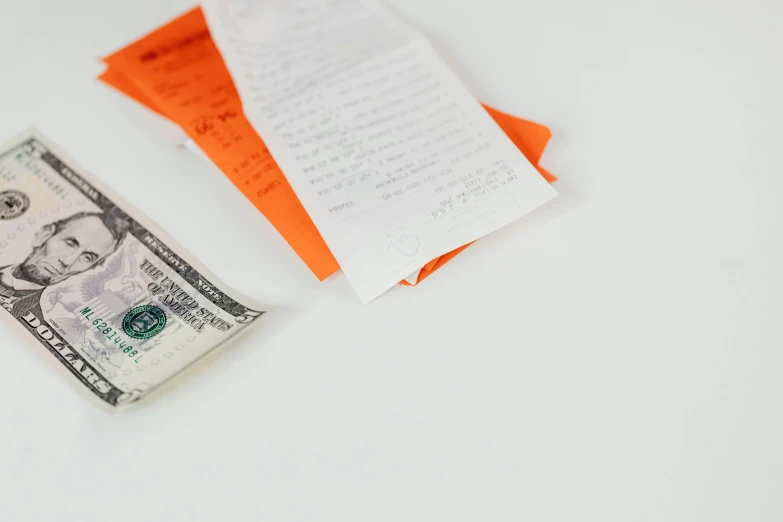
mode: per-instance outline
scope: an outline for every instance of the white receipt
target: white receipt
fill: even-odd
[[[398,21],[373,0],[205,0],[204,9],[213,38],[222,53],[242,99],[244,111],[265,142],[363,303],[368,302],[419,269],[432,259],[475,240],[523,216],[557,195],[465,88],[422,36]]]

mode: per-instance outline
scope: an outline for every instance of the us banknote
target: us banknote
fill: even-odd
[[[113,409],[138,401],[206,354],[234,339],[264,313],[261,307],[229,289],[155,225],[33,129],[0,147],[0,317],[79,389]]]

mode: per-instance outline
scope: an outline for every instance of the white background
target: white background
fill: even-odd
[[[33,123],[175,237],[225,281],[255,298],[280,306],[259,330],[132,412],[110,417],[85,402],[4,325],[0,325],[0,521],[214,521],[218,520],[333,521],[778,521],[783,519],[783,326],[781,118],[783,114],[783,4],[778,0],[548,0],[392,0],[399,12],[423,29],[477,97],[504,110],[550,125],[555,135],[542,163],[560,177],[558,199],[526,218],[482,240],[417,288],[398,288],[362,307],[341,274],[320,285],[253,206],[210,164],[174,144],[182,137],[171,125],[92,80],[102,69],[97,59],[190,7],[189,1],[4,0],[0,5],[0,135],[7,137]]]

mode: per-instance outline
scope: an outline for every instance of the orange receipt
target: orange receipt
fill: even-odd
[[[99,79],[180,126],[208,157],[263,214],[286,240],[315,275],[322,280],[337,271],[340,267],[263,142],[243,114],[241,102],[231,77],[218,50],[211,39],[201,9],[197,7],[104,59],[108,67]],[[546,127],[511,116],[485,106],[489,113],[531,163],[536,165],[551,134]],[[416,282],[420,282],[466,247],[462,247],[428,263],[420,273]],[[537,165],[540,173],[550,182],[557,179]]]
[[[283,236],[318,278],[323,279],[338,270],[339,266],[262,141],[242,113],[242,107],[232,80],[210,36],[200,9],[195,9],[106,58],[109,68],[101,79],[132,96],[179,125],[248,199],[258,208]]]

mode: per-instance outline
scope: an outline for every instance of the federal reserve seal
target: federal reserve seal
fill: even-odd
[[[30,205],[30,198],[25,194],[17,190],[8,190],[4,191],[0,191],[0,220],[8,220],[16,218],[24,214]]]
[[[153,305],[143,305],[131,309],[125,316],[122,323],[123,331],[130,337],[137,339],[148,339],[155,336],[162,331],[167,322],[167,316],[161,308]]]

